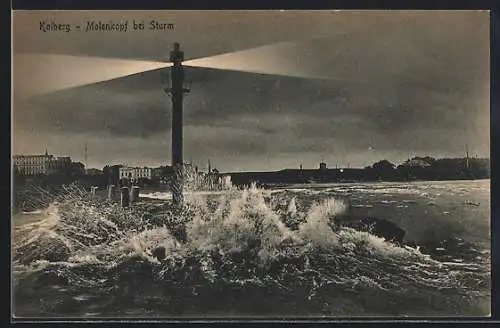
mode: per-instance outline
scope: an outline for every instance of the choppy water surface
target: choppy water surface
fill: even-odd
[[[61,199],[40,212],[19,214],[14,217],[13,247],[14,251],[14,312],[17,317],[48,316],[198,316],[364,316],[368,315],[425,316],[490,315],[490,180],[477,181],[317,185],[303,185],[267,190],[252,188],[244,190],[233,188],[215,193],[188,193],[183,213],[171,213],[167,195],[157,194],[144,195],[157,200],[146,201],[124,210],[115,204],[88,198],[76,193]],[[406,230],[405,243],[395,245],[370,233],[340,226],[336,223],[343,216],[384,218]],[[179,222],[187,222],[187,244],[180,243],[171,235]],[[166,249],[166,257],[160,261],[151,254],[159,245]]]

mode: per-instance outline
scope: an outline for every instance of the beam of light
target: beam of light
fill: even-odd
[[[15,54],[13,62],[13,80],[15,97],[28,98],[34,96],[115,79],[156,69],[170,67],[172,63],[156,61],[134,60],[50,54]],[[323,73],[319,74],[310,71],[307,61],[314,60],[314,58],[306,58],[306,62],[297,63],[298,56],[293,56],[294,44],[290,42],[286,42],[206,57],[184,61],[184,65],[188,66],[222,70],[236,71],[270,75],[315,79],[324,79],[358,83],[368,83],[362,80],[346,78]]]
[[[183,64],[187,66],[209,68],[214,69],[236,71],[262,74],[314,79],[325,79],[359,83],[367,83],[367,81],[356,79],[345,78],[323,73],[319,74],[310,71],[308,63],[305,62],[298,64],[296,59],[293,53],[293,43],[287,42],[272,45],[268,45],[256,48],[228,53],[185,61]],[[314,57],[305,60],[314,61]]]
[[[23,98],[44,94],[61,90],[105,81],[127,76],[143,72],[171,66],[171,64],[167,62],[136,60],[115,59],[95,57],[85,57],[66,55],[38,54],[15,54],[13,60],[13,78],[14,92],[19,96]]]

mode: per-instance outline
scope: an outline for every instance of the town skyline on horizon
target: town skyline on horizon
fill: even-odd
[[[464,154],[459,154],[456,156],[434,156],[427,154],[414,154],[399,161],[395,161],[388,158],[382,158],[371,163],[366,163],[366,165],[353,165],[349,162],[338,161],[336,162],[329,162],[323,158],[312,164],[307,166],[302,163],[294,166],[284,167],[273,167],[268,170],[264,170],[257,168],[252,170],[243,168],[235,170],[228,170],[220,169],[215,159],[207,159],[204,163],[188,159],[183,162],[198,167],[200,171],[207,170],[209,166],[216,168],[222,173],[241,172],[257,172],[276,171],[288,169],[297,169],[302,168],[306,170],[314,169],[318,169],[321,163],[325,163],[328,169],[342,168],[361,169],[370,166],[379,161],[386,160],[397,166],[413,158],[420,158],[429,157],[437,159],[448,158],[466,158],[468,153],[464,150]],[[70,157],[73,162],[78,162],[84,164],[85,169],[96,169],[101,170],[107,166],[122,165],[126,167],[149,167],[151,168],[163,166],[171,166],[170,161],[156,162],[148,162],[150,163],[141,162],[119,161],[117,160],[107,163],[96,161],[88,161],[91,163],[101,163],[97,165],[86,165],[84,156],[82,157],[77,156],[75,157],[70,154],[66,154],[50,152],[48,148],[42,152],[28,153],[16,153],[11,156],[26,156],[35,155],[42,156],[46,152],[50,155],[58,157]],[[468,155],[472,160],[474,158],[489,159],[489,156],[480,156],[470,151]]]

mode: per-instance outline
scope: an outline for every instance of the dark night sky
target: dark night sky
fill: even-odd
[[[185,102],[185,159],[204,166],[209,159],[221,170],[267,170],[288,167],[316,167],[322,158],[331,166],[364,166],[384,158],[398,163],[414,155],[463,156],[466,141],[472,154],[489,157],[489,12],[439,12],[203,12],[15,12],[14,17],[14,106],[13,111],[14,153],[43,153],[47,147],[49,152],[82,160],[84,144],[88,144],[89,166],[101,167],[107,164],[154,165],[170,163],[170,105],[168,96],[161,91],[161,73],[159,69],[102,82],[42,94],[54,85],[89,77],[99,80],[126,75],[115,72],[138,68],[135,72],[156,67],[156,62],[166,58],[173,42],[179,41],[188,59],[200,59],[187,63],[186,73],[192,89]],[[40,32],[38,22],[44,18],[63,23],[82,24],[88,19],[108,21],[154,19],[175,24],[175,31],[83,32]],[[47,62],[41,54],[71,55]],[[27,62],[22,55],[27,53],[33,55]],[[33,91],[40,93],[31,97]]]

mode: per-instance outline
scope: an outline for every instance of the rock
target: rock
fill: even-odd
[[[373,217],[367,217],[363,218],[351,218],[337,223],[338,225],[343,226],[349,227],[361,231],[366,231],[371,233],[379,237],[384,238],[389,241],[397,243],[403,243],[406,231],[395,224],[387,220]]]
[[[156,248],[152,251],[152,256],[156,258],[160,261],[164,260],[166,257],[166,251],[165,247],[161,246],[160,246]]]
[[[406,231],[394,223],[390,221],[382,219],[374,218],[368,218],[364,220],[364,224],[368,224],[372,226],[371,232],[379,237],[383,237],[388,240],[395,242],[402,243],[405,237]]]

